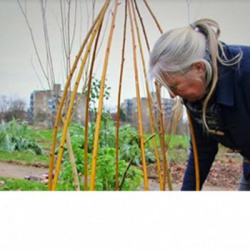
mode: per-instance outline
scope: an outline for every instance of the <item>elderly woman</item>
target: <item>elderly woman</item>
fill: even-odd
[[[218,150],[218,144],[220,143],[226,147],[239,151],[243,158],[243,172],[238,190],[250,190],[250,88],[250,47],[244,46],[235,46],[227,45],[218,40],[220,33],[219,25],[215,21],[208,19],[201,19],[186,27],[171,30],[163,34],[156,42],[150,54],[149,65],[149,73],[152,78],[168,90],[171,97],[173,98],[177,96],[182,99],[179,103],[184,104],[190,116],[190,121],[194,131],[194,138],[190,144],[190,153],[181,190],[195,190],[197,181],[196,177],[194,153],[195,148],[193,142],[195,138],[198,156],[199,176],[199,188],[200,190],[207,177]]]

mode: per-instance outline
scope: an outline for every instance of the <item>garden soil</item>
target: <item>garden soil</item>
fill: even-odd
[[[39,178],[43,176],[43,174],[47,173],[48,172],[48,168],[39,166],[31,166],[21,165],[17,163],[11,162],[1,162],[0,160],[0,176],[3,177],[18,179],[24,179],[29,176],[33,176]]]
[[[206,181],[203,187],[203,191],[236,191],[238,186],[242,170],[241,167],[241,157],[237,156],[233,156],[224,156],[216,158],[212,168]],[[30,177],[37,180],[42,179],[44,174],[48,173],[48,167],[42,166],[29,166],[23,165],[13,162],[0,162],[0,176],[9,178],[26,179]],[[174,191],[180,190],[181,185],[183,177],[185,170],[185,164],[177,163],[171,163],[170,165],[172,178],[173,188]],[[149,191],[160,191],[160,186],[158,180],[158,174],[155,166],[148,166],[148,180]],[[144,190],[143,184],[139,190]],[[169,190],[167,183],[166,185],[166,190]]]

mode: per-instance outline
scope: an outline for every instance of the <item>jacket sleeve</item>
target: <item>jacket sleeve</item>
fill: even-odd
[[[192,122],[194,130],[197,147],[199,167],[200,181],[200,188],[201,190],[203,184],[205,181],[210,170],[216,155],[218,151],[218,142],[214,140],[211,136],[209,136],[197,122],[192,119]],[[195,168],[193,148],[192,142],[190,139],[190,151],[186,169],[184,176],[182,187],[181,189],[182,191],[195,190],[196,186],[195,173]]]

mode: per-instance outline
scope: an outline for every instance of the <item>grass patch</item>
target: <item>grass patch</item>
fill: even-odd
[[[170,146],[169,144],[170,149],[174,149],[172,148],[179,149],[185,149],[190,146],[189,145],[190,138],[189,136],[181,135],[173,135],[173,136],[170,141]],[[165,138],[167,141],[168,136],[166,136]]]
[[[0,177],[0,191],[48,191],[48,187],[46,183],[44,183],[37,181],[32,181],[24,179],[16,179],[10,178]],[[57,191],[75,191],[74,187],[69,186],[63,183],[58,182],[57,187]]]
[[[181,163],[186,162],[188,157],[189,148],[190,142],[190,137],[187,135],[173,135],[171,139],[169,144],[169,148],[167,150],[168,160],[172,162]],[[156,136],[156,144],[159,149],[160,147],[160,140],[158,136]],[[149,148],[153,148],[153,141],[151,140],[149,141],[148,141],[147,145]],[[165,143],[168,139],[168,135],[165,135]],[[149,138],[150,136],[151,135],[146,135],[145,138]]]
[[[0,177],[0,191],[44,191],[48,190],[46,184],[34,181],[23,180],[21,179],[16,179],[6,178]]]
[[[10,152],[4,151],[0,151],[0,155],[1,155],[0,159],[1,161],[14,162],[21,163],[25,165],[37,165],[48,166],[49,164],[49,156],[48,154],[42,155],[36,155],[29,151],[17,152],[19,151]]]
[[[35,128],[34,129],[31,125],[29,130],[28,130],[30,138],[34,139],[40,145],[46,150],[50,150],[51,148],[53,133],[53,129]]]
[[[171,139],[169,144],[169,148],[185,148],[189,147],[189,143],[190,137],[185,135],[173,135]],[[159,136],[155,136],[156,140],[157,147],[160,147],[160,141]],[[153,141],[151,138],[151,140],[146,143],[149,145],[149,147],[153,147]],[[143,137],[146,139],[150,137],[151,136],[148,134]],[[166,143],[168,139],[168,135],[165,135],[165,141]]]

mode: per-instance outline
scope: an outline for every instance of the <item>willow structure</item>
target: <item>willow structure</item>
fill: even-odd
[[[119,77],[117,85],[119,85],[117,97],[116,136],[116,166],[114,166],[116,173],[116,190],[120,190],[120,186],[118,173],[119,167],[119,136],[122,88],[124,75],[129,73],[124,71],[125,62],[134,66],[134,84],[136,93],[138,122],[139,144],[141,152],[141,164],[143,173],[144,189],[149,191],[147,167],[145,152],[145,144],[151,139],[154,150],[155,159],[159,182],[160,190],[165,190],[168,183],[168,189],[172,190],[171,172],[168,164],[167,153],[167,143],[164,138],[166,125],[164,122],[161,105],[161,92],[160,87],[156,85],[157,93],[155,96],[157,99],[159,115],[157,121],[157,127],[153,114],[155,103],[152,103],[152,97],[150,91],[146,67],[145,55],[149,53],[150,49],[147,33],[147,28],[144,24],[142,15],[139,8],[136,0],[127,0],[120,3],[118,1],[107,0],[94,21],[82,44],[76,57],[65,85],[64,91],[59,104],[55,121],[51,151],[50,157],[49,180],[49,190],[56,190],[58,179],[62,164],[65,145],[70,148],[69,152],[73,170],[76,190],[80,190],[80,186],[77,171],[74,165],[74,153],[70,142],[69,127],[76,106],[74,105],[79,87],[80,82],[84,77],[82,72],[87,72],[86,99],[84,155],[82,155],[84,164],[83,180],[84,182],[84,190],[95,190],[95,185],[97,170],[98,150],[105,89],[105,82],[108,69],[113,38],[115,35],[117,16],[119,16],[119,11],[123,11],[124,21],[123,26],[118,28],[123,30],[123,36],[121,39],[122,46]],[[92,162],[88,162],[87,152],[88,150],[88,130],[91,87],[93,75],[95,71],[97,48],[102,44],[101,49],[104,53],[103,64],[100,86],[99,100],[96,117],[92,157]],[[141,89],[143,85],[146,90],[149,115],[149,121],[151,132],[151,136],[146,140],[144,134],[144,130],[142,121],[141,102]],[[150,15],[153,22],[160,35],[162,30],[147,1],[143,0],[144,6]],[[129,42],[133,49],[133,62],[126,62],[126,46]],[[103,25],[108,18],[108,27],[105,31],[108,40],[100,39],[103,30]],[[142,83],[139,78],[139,68],[142,68],[144,79]],[[57,145],[58,129],[60,128],[62,132],[59,145]],[[131,33],[131,40],[127,40],[127,33],[129,29]],[[90,176],[88,176],[88,167],[91,166]],[[157,137],[159,137],[160,145],[157,146]],[[106,43],[106,48],[102,45]],[[127,168],[128,169],[131,163],[130,162]]]

